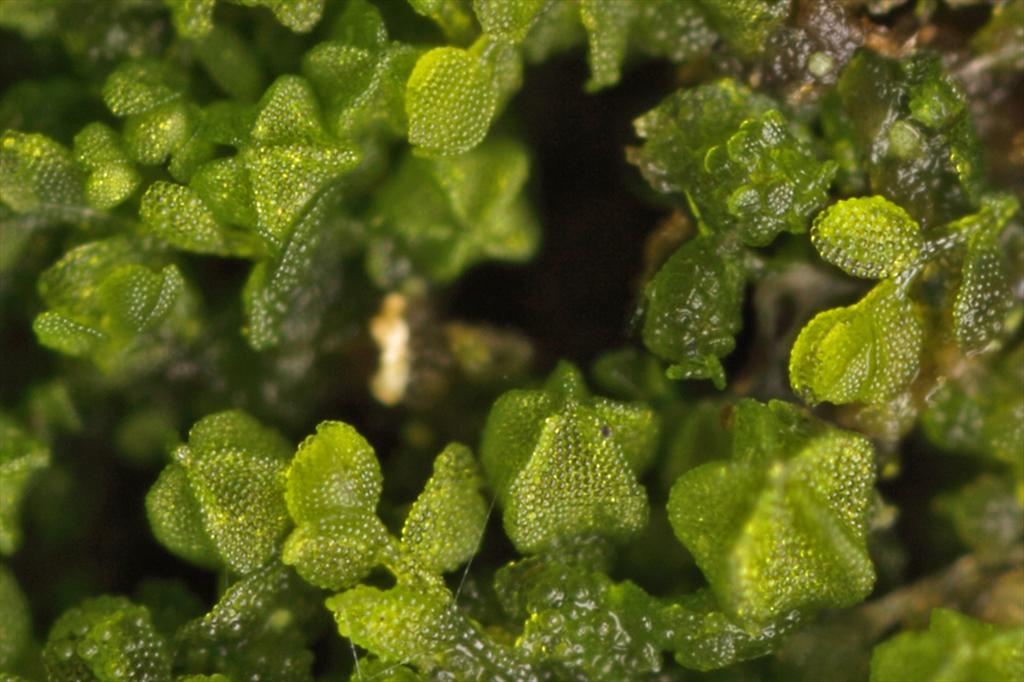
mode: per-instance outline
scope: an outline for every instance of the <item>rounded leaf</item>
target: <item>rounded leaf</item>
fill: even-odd
[[[486,135],[496,108],[496,93],[487,71],[481,61],[464,50],[452,47],[444,47],[430,50],[418,60],[407,83],[406,110],[409,121],[408,141],[429,153],[440,155],[456,155],[470,150],[482,141]]]
[[[816,218],[811,231],[812,242],[824,259],[854,276],[876,279],[897,275],[913,263],[923,246],[923,238],[918,224],[899,206],[880,196],[847,199],[834,204]]]
[[[315,520],[335,512],[356,509],[372,513],[380,498],[383,482],[380,466],[372,446],[350,425],[336,421],[325,421],[318,425],[315,435],[308,437],[300,446],[288,471],[286,499],[290,515],[299,524]]]

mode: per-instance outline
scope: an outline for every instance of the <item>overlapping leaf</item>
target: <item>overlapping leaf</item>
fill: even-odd
[[[790,382],[796,392],[809,404],[828,402],[839,404],[852,402],[881,403],[891,399],[909,385],[918,372],[924,334],[924,325],[918,306],[907,297],[891,279],[878,284],[864,299],[852,306],[828,310],[819,314],[805,326],[793,346],[789,367]]]
[[[383,230],[371,241],[370,270],[383,283],[397,279],[410,268],[441,282],[450,281],[480,260],[493,259],[517,262],[529,258],[536,250],[539,239],[539,228],[522,194],[528,171],[528,159],[522,146],[508,139],[495,139],[457,158],[432,160],[409,155],[378,193],[375,202],[375,213]]]
[[[866,548],[868,514],[875,475],[873,447],[863,437],[826,426],[787,403],[742,401],[735,410],[732,460],[709,462],[687,472],[673,486],[667,509],[677,537],[692,552],[723,609],[743,627],[758,627],[788,618],[794,613],[855,604],[866,596],[874,582],[874,570]]]
[[[289,511],[297,526],[286,541],[283,553],[285,563],[294,565],[299,574],[314,585],[335,589],[350,586],[366,575],[380,560],[379,553],[388,538],[387,531],[376,515],[376,507],[381,493],[382,477],[374,450],[352,427],[341,422],[323,422],[318,427],[316,435],[309,437],[300,447],[288,472],[286,497]]]
[[[146,498],[147,513],[155,535],[168,549],[184,558],[208,565],[218,559],[240,574],[247,574],[267,563],[278,551],[290,523],[285,503],[283,477],[292,450],[282,437],[241,411],[227,411],[208,416],[196,423],[190,431],[188,444],[180,446],[174,453],[174,461],[165,470]]]
[[[801,232],[806,230],[811,215],[823,205],[837,167],[833,161],[819,162],[810,148],[794,132],[773,101],[730,79],[679,91],[634,122],[638,135],[646,140],[642,148],[631,158],[654,188],[664,193],[684,193],[694,214],[709,231],[736,232],[745,243],[764,247],[782,231]]]

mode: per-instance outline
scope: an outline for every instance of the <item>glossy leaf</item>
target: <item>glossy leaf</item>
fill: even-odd
[[[507,38],[513,42],[521,42],[526,36],[538,16],[546,10],[552,4],[550,0],[473,0],[473,6],[474,12],[484,32],[493,35]]]
[[[238,4],[267,7],[281,24],[296,32],[306,32],[311,30],[320,19],[324,6],[324,0],[240,0]],[[191,38],[199,38],[207,35],[213,28],[213,13],[217,0],[164,0],[164,4],[170,7],[176,30],[184,36]]]
[[[639,679],[661,670],[662,660],[660,640],[663,623],[658,616],[659,604],[651,597],[631,582],[614,583],[602,572],[589,570],[587,566],[566,564],[537,557],[510,564],[501,570],[496,579],[496,587],[507,609],[525,623],[517,648],[528,658],[541,662],[559,679]]]
[[[719,359],[729,354],[735,346],[734,338],[742,323],[742,307],[746,277],[738,258],[713,237],[699,236],[684,244],[670,257],[646,286],[644,294],[646,306],[644,313],[643,340],[646,347],[658,356],[676,363],[669,371],[670,378],[711,379],[721,389],[725,384],[725,375]]]
[[[280,248],[290,231],[312,200],[330,184],[355,167],[359,160],[358,152],[332,139],[326,131],[320,118],[319,106],[311,86],[305,79],[297,76],[282,76],[272,84],[256,107],[256,114],[251,131],[252,143],[241,149],[240,156],[249,175],[254,197],[258,233],[274,248]]]
[[[630,25],[639,11],[640,5],[636,3],[613,0],[581,0],[580,5],[581,22],[587,31],[588,45],[588,61],[591,76],[586,85],[588,90],[594,91],[618,83],[621,67],[626,55]]]
[[[713,83],[679,91],[633,122],[638,135],[646,140],[642,148],[631,156],[649,183],[662,193],[683,192],[695,216],[709,231],[726,232],[735,231],[746,244],[764,247],[782,231],[805,232],[810,218],[827,200],[827,192],[837,168],[833,161],[818,162],[809,146],[796,135],[773,101],[732,80],[724,79]]]
[[[221,674],[232,680],[266,677],[283,682],[312,682],[313,655],[309,648],[309,632],[319,621],[323,606],[321,593],[304,582],[290,569],[275,560],[229,586],[208,613],[184,625],[178,632],[176,638],[179,648],[178,665],[188,671]]]
[[[123,237],[112,238],[86,243],[69,251],[39,277],[39,292],[48,309],[35,318],[32,328],[41,344],[70,355],[88,357],[107,373],[122,376],[151,369],[167,359],[176,343],[186,343],[195,336],[193,297],[175,264],[168,264],[143,242]]]
[[[261,244],[256,240],[255,235],[230,230],[215,219],[213,213],[198,195],[189,187],[161,181],[151,184],[142,198],[140,210],[140,218],[147,229],[176,248],[188,251],[208,254],[250,256],[261,252]]]
[[[125,201],[141,185],[142,179],[132,163],[119,138],[112,129],[101,123],[94,123],[85,127],[74,138],[74,150],[77,161],[90,171],[85,183],[85,198],[89,205],[100,210],[107,210]]]

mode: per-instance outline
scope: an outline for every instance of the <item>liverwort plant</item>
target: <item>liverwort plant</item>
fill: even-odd
[[[1021,221],[1024,3],[771,0],[107,0],[0,3],[0,344],[0,679],[12,682],[474,681],[871,680],[1024,680],[1024,227]]]

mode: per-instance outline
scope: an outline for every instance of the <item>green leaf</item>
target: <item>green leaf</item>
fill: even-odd
[[[267,7],[281,24],[293,31],[301,33],[310,32],[318,22],[323,12],[325,0],[237,0],[237,4]],[[213,17],[216,0],[162,0],[171,10],[175,28],[180,34],[188,38],[200,38],[206,35],[214,28]]]
[[[983,475],[971,483],[950,494],[937,498],[934,506],[938,512],[950,519],[960,543],[982,558],[996,561],[1024,536],[1024,507],[1017,497],[1013,479],[1008,476],[1001,477]]]
[[[7,555],[13,554],[20,544],[22,535],[20,525],[20,504],[32,480],[39,471],[47,467],[51,461],[49,449],[26,433],[17,423],[0,412],[0,554]]]
[[[433,474],[407,515],[402,532],[402,549],[410,555],[416,563],[431,573],[438,574],[454,570],[473,556],[480,544],[488,513],[487,506],[479,491],[482,482],[476,462],[468,448],[453,442],[435,460]]]
[[[735,346],[734,337],[742,325],[742,308],[746,276],[737,254],[729,250],[713,236],[699,236],[683,244],[661,267],[644,290],[645,307],[642,333],[645,346],[659,357],[676,363],[670,371],[670,378],[712,379],[718,388],[724,388],[725,378],[719,359],[729,354]]]
[[[551,2],[550,7],[538,17],[522,44],[524,56],[529,63],[536,64],[546,61],[554,55],[583,44],[587,36],[582,26],[578,3],[560,2]]]
[[[960,347],[968,351],[980,350],[1003,333],[1008,315],[1013,308],[1013,297],[1005,260],[1004,251],[999,239],[1006,225],[1019,209],[1019,203],[1014,196],[998,194],[984,197],[979,212],[961,219],[949,225],[954,238],[963,234],[968,235],[960,282],[953,304],[953,330]]]
[[[44,346],[65,354],[73,356],[85,356],[94,352],[109,338],[103,332],[90,326],[76,322],[59,313],[51,311],[44,311],[33,320],[32,329],[39,343]]]
[[[760,627],[753,627],[748,623],[743,623],[724,613],[710,590],[701,589],[666,606],[661,615],[666,648],[673,650],[675,659],[684,667],[701,671],[709,671],[731,666],[739,662],[765,656],[778,648],[780,641],[802,623],[800,613],[792,612],[780,619]]]
[[[461,43],[468,42],[475,33],[475,26],[469,2],[465,0],[407,0],[409,5],[418,13],[431,19],[441,27],[449,41],[455,43]]]
[[[148,520],[154,537],[172,553],[187,561],[206,568],[217,568],[221,563],[221,559],[213,542],[205,529],[202,510],[192,491],[187,472],[184,467],[176,463],[166,466],[147,494],[145,503]]]
[[[329,35],[332,40],[336,40],[344,44],[360,48],[373,49],[382,47],[387,43],[388,37],[387,29],[382,15],[376,4],[368,0],[349,0],[331,25]]]
[[[213,11],[217,0],[163,0],[164,4],[170,9],[176,31],[185,38],[197,38],[206,35],[213,27]]]
[[[317,90],[324,102],[328,121],[337,135],[354,134],[383,127],[396,134],[405,134],[407,126],[405,103],[406,85],[421,51],[414,47],[398,43],[367,47],[332,41],[318,44],[303,57],[302,71]]]
[[[0,200],[17,213],[38,213],[59,215],[64,210],[81,206],[85,198],[84,178],[70,151],[44,135],[6,131],[0,139]]]
[[[196,125],[196,112],[191,106],[179,101],[171,102],[141,114],[130,116],[124,124],[123,141],[126,149],[131,157],[139,163],[145,165],[161,165],[187,142]]]
[[[517,650],[530,660],[550,671],[555,679],[620,680],[637,680],[660,671],[662,665],[660,604],[632,582],[613,583],[607,575],[584,565],[562,563],[548,558],[534,557],[506,565],[496,576],[496,588],[507,611],[515,617],[524,621],[523,632],[517,640]]]
[[[337,300],[342,286],[338,263],[355,248],[354,236],[362,237],[362,223],[348,216],[340,201],[344,196],[340,188],[331,188],[318,196],[299,219],[278,249],[271,257],[257,263],[251,271],[242,293],[245,321],[243,332],[250,346],[258,351],[274,347],[299,348],[312,343],[320,330],[324,314]]]
[[[405,103],[409,126],[408,141],[426,153],[441,156],[451,156],[463,153],[478,145],[486,135],[495,112],[497,94],[487,69],[483,62],[466,51],[452,46],[432,49],[419,58],[408,80]]]
[[[32,623],[28,603],[11,572],[4,566],[0,564],[0,671],[14,670],[16,664],[32,639]]]
[[[1007,316],[1013,308],[1013,298],[1005,263],[1004,250],[997,241],[978,235],[969,242],[965,256],[960,285],[957,291],[953,307],[953,328],[958,344],[966,350],[980,350],[1004,332]]]
[[[168,645],[152,626],[148,610],[122,597],[102,596],[87,600],[65,612],[54,623],[42,653],[43,660],[49,679],[55,682],[80,682],[84,680],[106,682],[128,679],[144,682],[164,682],[171,678],[171,657]]]
[[[479,261],[491,259],[521,262],[533,255],[539,243],[539,227],[523,196],[529,165],[525,150],[519,143],[500,138],[490,140],[473,150],[455,158],[427,159],[409,155],[375,196],[374,212],[382,228],[371,244],[369,267],[372,275],[382,283],[392,282],[412,265],[414,270],[440,282],[448,282]]]
[[[873,447],[864,437],[828,427],[789,404],[775,400],[765,405],[748,399],[739,403],[734,414],[732,460],[709,462],[687,472],[673,486],[668,505],[669,517],[677,537],[692,553],[727,614],[746,627],[764,626],[791,616],[791,612],[850,606],[864,599],[874,584],[874,572],[866,547],[868,516],[875,476]]]
[[[194,299],[176,266],[167,263],[144,241],[121,237],[110,238],[83,244],[67,252],[59,261],[43,272],[39,279],[39,293],[49,309],[35,318],[33,328],[41,344],[67,354],[88,357],[108,374],[123,376],[152,369],[165,361],[180,344],[187,344],[197,333],[194,317]]]
[[[860,50],[843,70],[836,87],[840,108],[830,129],[837,137],[836,142],[852,150],[866,174],[870,193],[882,195],[905,209],[926,231],[970,211],[981,198],[983,169],[980,144],[975,133],[966,99],[951,83],[937,55],[919,52],[900,60],[886,58],[871,50]]]
[[[110,318],[110,327],[116,333],[139,334],[152,330],[166,318],[184,289],[184,279],[175,265],[168,265],[159,272],[155,272],[143,266],[131,264],[118,268],[105,278],[100,286],[99,295]]]
[[[424,682],[426,679],[407,666],[387,663],[375,657],[360,657],[357,662],[350,678],[349,682],[409,682]]]
[[[743,56],[754,56],[766,48],[768,40],[787,18],[791,9],[791,0],[696,0],[713,28],[717,31],[731,48]]]
[[[857,305],[821,312],[805,326],[793,346],[789,366],[790,382],[795,392],[811,405],[823,402],[841,404],[853,402],[880,404],[890,400],[906,388],[918,372],[924,333],[923,321],[917,306],[902,293],[894,281],[886,280],[875,286]]]
[[[178,447],[173,454],[175,462],[169,465],[147,497],[147,510],[156,534],[175,553],[201,564],[212,564],[210,546],[232,570],[244,575],[260,567],[276,554],[290,524],[285,503],[283,477],[292,448],[280,436],[241,411],[227,411],[204,417],[191,428],[188,444]],[[196,526],[197,515],[201,522],[206,541]]]
[[[453,623],[457,619],[449,594],[444,588],[400,585],[387,590],[362,585],[327,599],[326,607],[333,612],[340,634],[388,663],[408,663],[428,667],[430,659],[450,647],[455,635]]]
[[[922,416],[923,431],[934,444],[951,452],[999,461],[1016,468],[1019,486],[1024,482],[1024,464],[1019,455],[1024,449],[1024,396],[1019,389],[1024,381],[1024,345],[1019,344],[989,363],[977,363],[967,367],[964,373],[940,386],[930,398],[927,409]],[[1017,494],[1024,491],[1022,486]]]
[[[489,73],[495,94],[495,107],[496,115],[504,109],[513,95],[521,88],[523,81],[523,60],[521,51],[517,45],[506,38],[496,37],[484,33],[469,49],[470,54],[479,58]]]
[[[271,679],[283,682],[312,682],[313,653],[309,650],[311,632],[321,630],[323,605],[322,594],[301,580],[294,572],[276,560],[228,586],[208,614],[187,623],[179,631],[176,638],[179,649],[177,664],[180,669],[224,674],[231,680]]]
[[[484,32],[493,36],[505,38],[515,43],[522,42],[538,17],[552,4],[550,0],[473,0],[473,10]]]
[[[193,189],[185,186],[158,180],[149,186],[142,198],[139,213],[144,228],[179,249],[196,253],[250,257],[262,253],[263,247],[254,235],[231,230],[217,221],[212,211]]]
[[[718,40],[717,34],[711,29],[698,4],[689,0],[649,0],[639,4],[639,13],[631,25],[630,36],[630,49],[653,57],[665,59],[677,65],[707,54]]]
[[[317,433],[302,443],[288,472],[286,498],[289,512],[297,526],[286,542],[283,555],[285,563],[293,565],[301,576],[316,586],[334,589],[350,586],[366,575],[380,560],[379,553],[388,539],[387,531],[375,513],[382,489],[382,475],[373,449],[354,428],[341,422],[323,422],[317,428]]]
[[[241,150],[240,156],[248,173],[254,197],[258,233],[274,248],[280,248],[290,231],[316,196],[358,164],[360,156],[356,150],[334,140],[325,130],[320,118],[319,107],[311,86],[304,78],[287,75],[279,78],[271,85],[256,108],[257,114],[251,131],[252,141]]]
[[[837,166],[833,161],[819,162],[810,148],[778,111],[775,102],[728,78],[711,83],[678,91],[634,122],[638,136],[646,139],[643,147],[629,156],[651,185],[661,193],[683,192],[695,216],[708,231],[736,232],[744,242],[755,247],[769,244],[781,231],[804,232],[812,215],[824,205]]]
[[[1024,627],[1000,627],[982,622],[950,609],[939,608],[932,611],[929,629],[924,632],[902,632],[876,646],[872,655],[870,675],[871,682],[894,682],[908,680],[919,680],[926,682],[945,680],[976,680],[1009,681],[1019,679],[1024,675],[1024,649],[1020,646],[1024,638]]]
[[[522,553],[535,553],[564,542],[594,534],[617,538],[627,537],[646,525],[648,510],[646,494],[636,480],[636,471],[645,467],[657,443],[658,423],[654,414],[641,405],[590,397],[577,370],[563,361],[551,376],[545,388],[539,391],[513,390],[497,399],[488,417],[481,447],[482,465],[504,509],[504,526],[509,537]]]
[[[628,44],[630,26],[637,15],[641,5],[633,2],[621,2],[617,0],[581,0],[580,5],[581,22],[587,32],[588,44],[588,63],[591,75],[585,86],[587,90],[592,92],[615,84],[619,81],[622,64],[625,58]]]
[[[104,84],[102,93],[104,102],[115,116],[123,117],[141,114],[158,108],[181,98],[181,93],[187,84],[183,74],[167,64],[151,59],[141,59],[124,63],[111,73]]]
[[[844,200],[832,205],[815,219],[811,232],[811,239],[819,253],[824,259],[854,276],[877,279],[898,275],[914,263],[924,244],[919,226],[902,208],[880,196]]]
[[[205,214],[209,212],[216,222],[221,222],[241,228],[250,242],[254,240],[247,235],[254,233],[258,221],[248,173],[238,156],[236,156],[211,160],[197,167],[189,180],[189,188],[201,199],[201,203],[195,203],[191,193],[179,190],[153,189],[163,185],[158,181],[149,187],[157,195],[147,200],[144,194],[140,214],[144,223],[162,225],[158,232],[170,231],[175,238],[165,237],[171,243],[182,238],[183,231],[188,237],[186,244],[191,244],[196,235],[188,234],[197,231],[213,244],[229,240],[227,233],[216,237],[206,229],[189,228],[178,225],[179,215],[167,215],[167,222],[163,223],[161,195],[165,192],[171,193],[171,204],[181,204],[173,213],[182,212],[187,218],[193,214],[197,223],[206,226],[210,224]],[[241,235],[236,235],[234,242],[243,239]],[[148,218],[151,211],[154,219]],[[178,192],[182,197],[175,197]]]
[[[249,102],[257,101],[265,86],[265,76],[263,67],[258,58],[238,33],[224,26],[216,26],[195,43],[196,54],[199,61],[210,76],[225,93],[234,99]]]
[[[87,204],[97,209],[107,210],[123,202],[138,188],[142,180],[123,147],[115,131],[101,123],[92,123],[81,130],[74,138],[74,149],[76,160],[90,172],[84,187]]]

